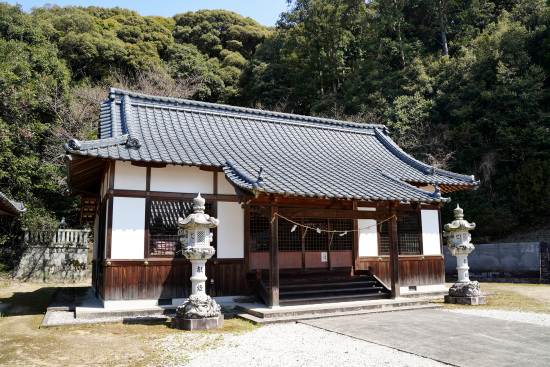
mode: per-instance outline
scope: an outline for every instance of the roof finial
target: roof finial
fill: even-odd
[[[201,197],[200,191],[197,197],[193,199],[193,209],[195,212],[196,213],[203,213],[205,209],[205,199]]]
[[[463,209],[459,207],[459,204],[457,204],[457,206],[453,211],[454,215],[456,219],[462,219],[464,218]]]
[[[257,181],[260,182],[264,181],[263,180],[263,175],[262,177],[263,172],[263,168],[261,166],[258,173],[258,177]]]

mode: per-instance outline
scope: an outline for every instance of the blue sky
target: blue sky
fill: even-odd
[[[49,2],[63,7],[68,5],[79,6],[96,6],[110,8],[118,6],[119,7],[137,11],[141,16],[152,15],[158,15],[166,17],[170,17],[175,14],[203,9],[224,9],[236,12],[246,17],[250,17],[260,23],[266,26],[273,26],[279,18],[279,14],[287,10],[287,5],[286,0],[241,0],[237,1],[209,0],[161,0],[151,1],[111,0],[97,0],[93,1],[79,0],[59,0]],[[29,12],[32,7],[41,7],[49,1],[20,0],[7,0],[8,3],[14,5],[17,3],[21,4],[24,11]]]

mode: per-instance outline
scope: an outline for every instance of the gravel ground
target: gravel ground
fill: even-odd
[[[154,347],[163,351],[164,365],[197,367],[210,366],[245,365],[262,367],[273,366],[332,366],[341,364],[363,366],[367,360],[369,366],[448,366],[445,364],[415,355],[302,324],[280,324],[265,326],[248,333],[239,335],[195,334],[176,334],[154,341]],[[485,310],[450,310],[447,312],[456,312],[513,321],[550,326],[550,315],[543,314]]]
[[[354,365],[363,366],[367,360],[369,366],[393,366],[426,367],[447,365],[429,359],[327,331],[299,323],[297,324],[281,324],[265,326],[245,334],[237,335],[195,334],[190,341],[190,334],[175,334],[155,341],[154,346],[164,352],[166,366],[188,366],[193,367],[216,366],[256,366],[260,367],[277,366],[317,366]]]
[[[445,366],[447,365],[419,356],[298,323],[299,324],[288,324],[268,325],[247,333],[237,335],[212,333],[178,333],[153,341],[154,348],[161,351],[164,357],[162,366],[186,366],[193,367],[239,365],[264,367],[271,366],[332,366],[341,364],[362,366],[368,360],[370,366],[401,366],[416,367]],[[440,312],[453,312],[546,326],[550,326],[550,315],[543,314],[490,310],[444,310]],[[56,311],[51,313],[49,324],[77,324],[83,322],[74,318],[74,312],[64,311]],[[153,318],[166,318],[160,314],[127,318],[109,318],[93,319],[96,323],[121,321],[125,319],[146,320]],[[88,324],[91,320],[85,320]]]

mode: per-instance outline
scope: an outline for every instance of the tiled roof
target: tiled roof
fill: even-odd
[[[0,214],[4,213],[7,214],[15,216],[21,216],[26,210],[26,209],[23,204],[23,203],[11,200],[1,192],[0,193]]]
[[[311,197],[368,200],[393,200],[423,202],[447,201],[437,192],[432,194],[415,187],[408,183],[471,187],[478,185],[472,176],[465,176],[433,168],[407,155],[388,137],[386,126],[356,123],[192,101],[150,96],[114,89],[110,89],[109,100],[101,105],[99,140],[80,142],[73,139],[64,148],[70,154],[120,160],[217,167],[222,168],[229,182],[246,191],[284,194]]]

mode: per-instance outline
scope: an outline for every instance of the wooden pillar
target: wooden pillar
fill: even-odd
[[[400,297],[399,267],[399,248],[398,244],[397,221],[396,215],[398,203],[396,202],[389,202],[388,205],[390,212],[391,219],[388,222],[389,241],[390,249],[390,262],[391,284],[391,298],[396,298]]]
[[[276,203],[272,203],[270,213],[271,213],[270,217],[272,221],[270,227],[270,249],[269,253],[270,263],[270,270],[269,283],[270,287],[269,304],[270,307],[279,307],[279,272],[278,249],[278,216],[274,215],[278,212],[278,207]]]
[[[359,242],[358,223],[358,219],[353,219],[352,230],[353,228],[353,232],[352,261],[352,274],[350,275],[354,275],[359,266],[359,256],[358,252],[359,248]],[[353,200],[352,209],[355,211],[359,210],[358,209],[357,200]]]

